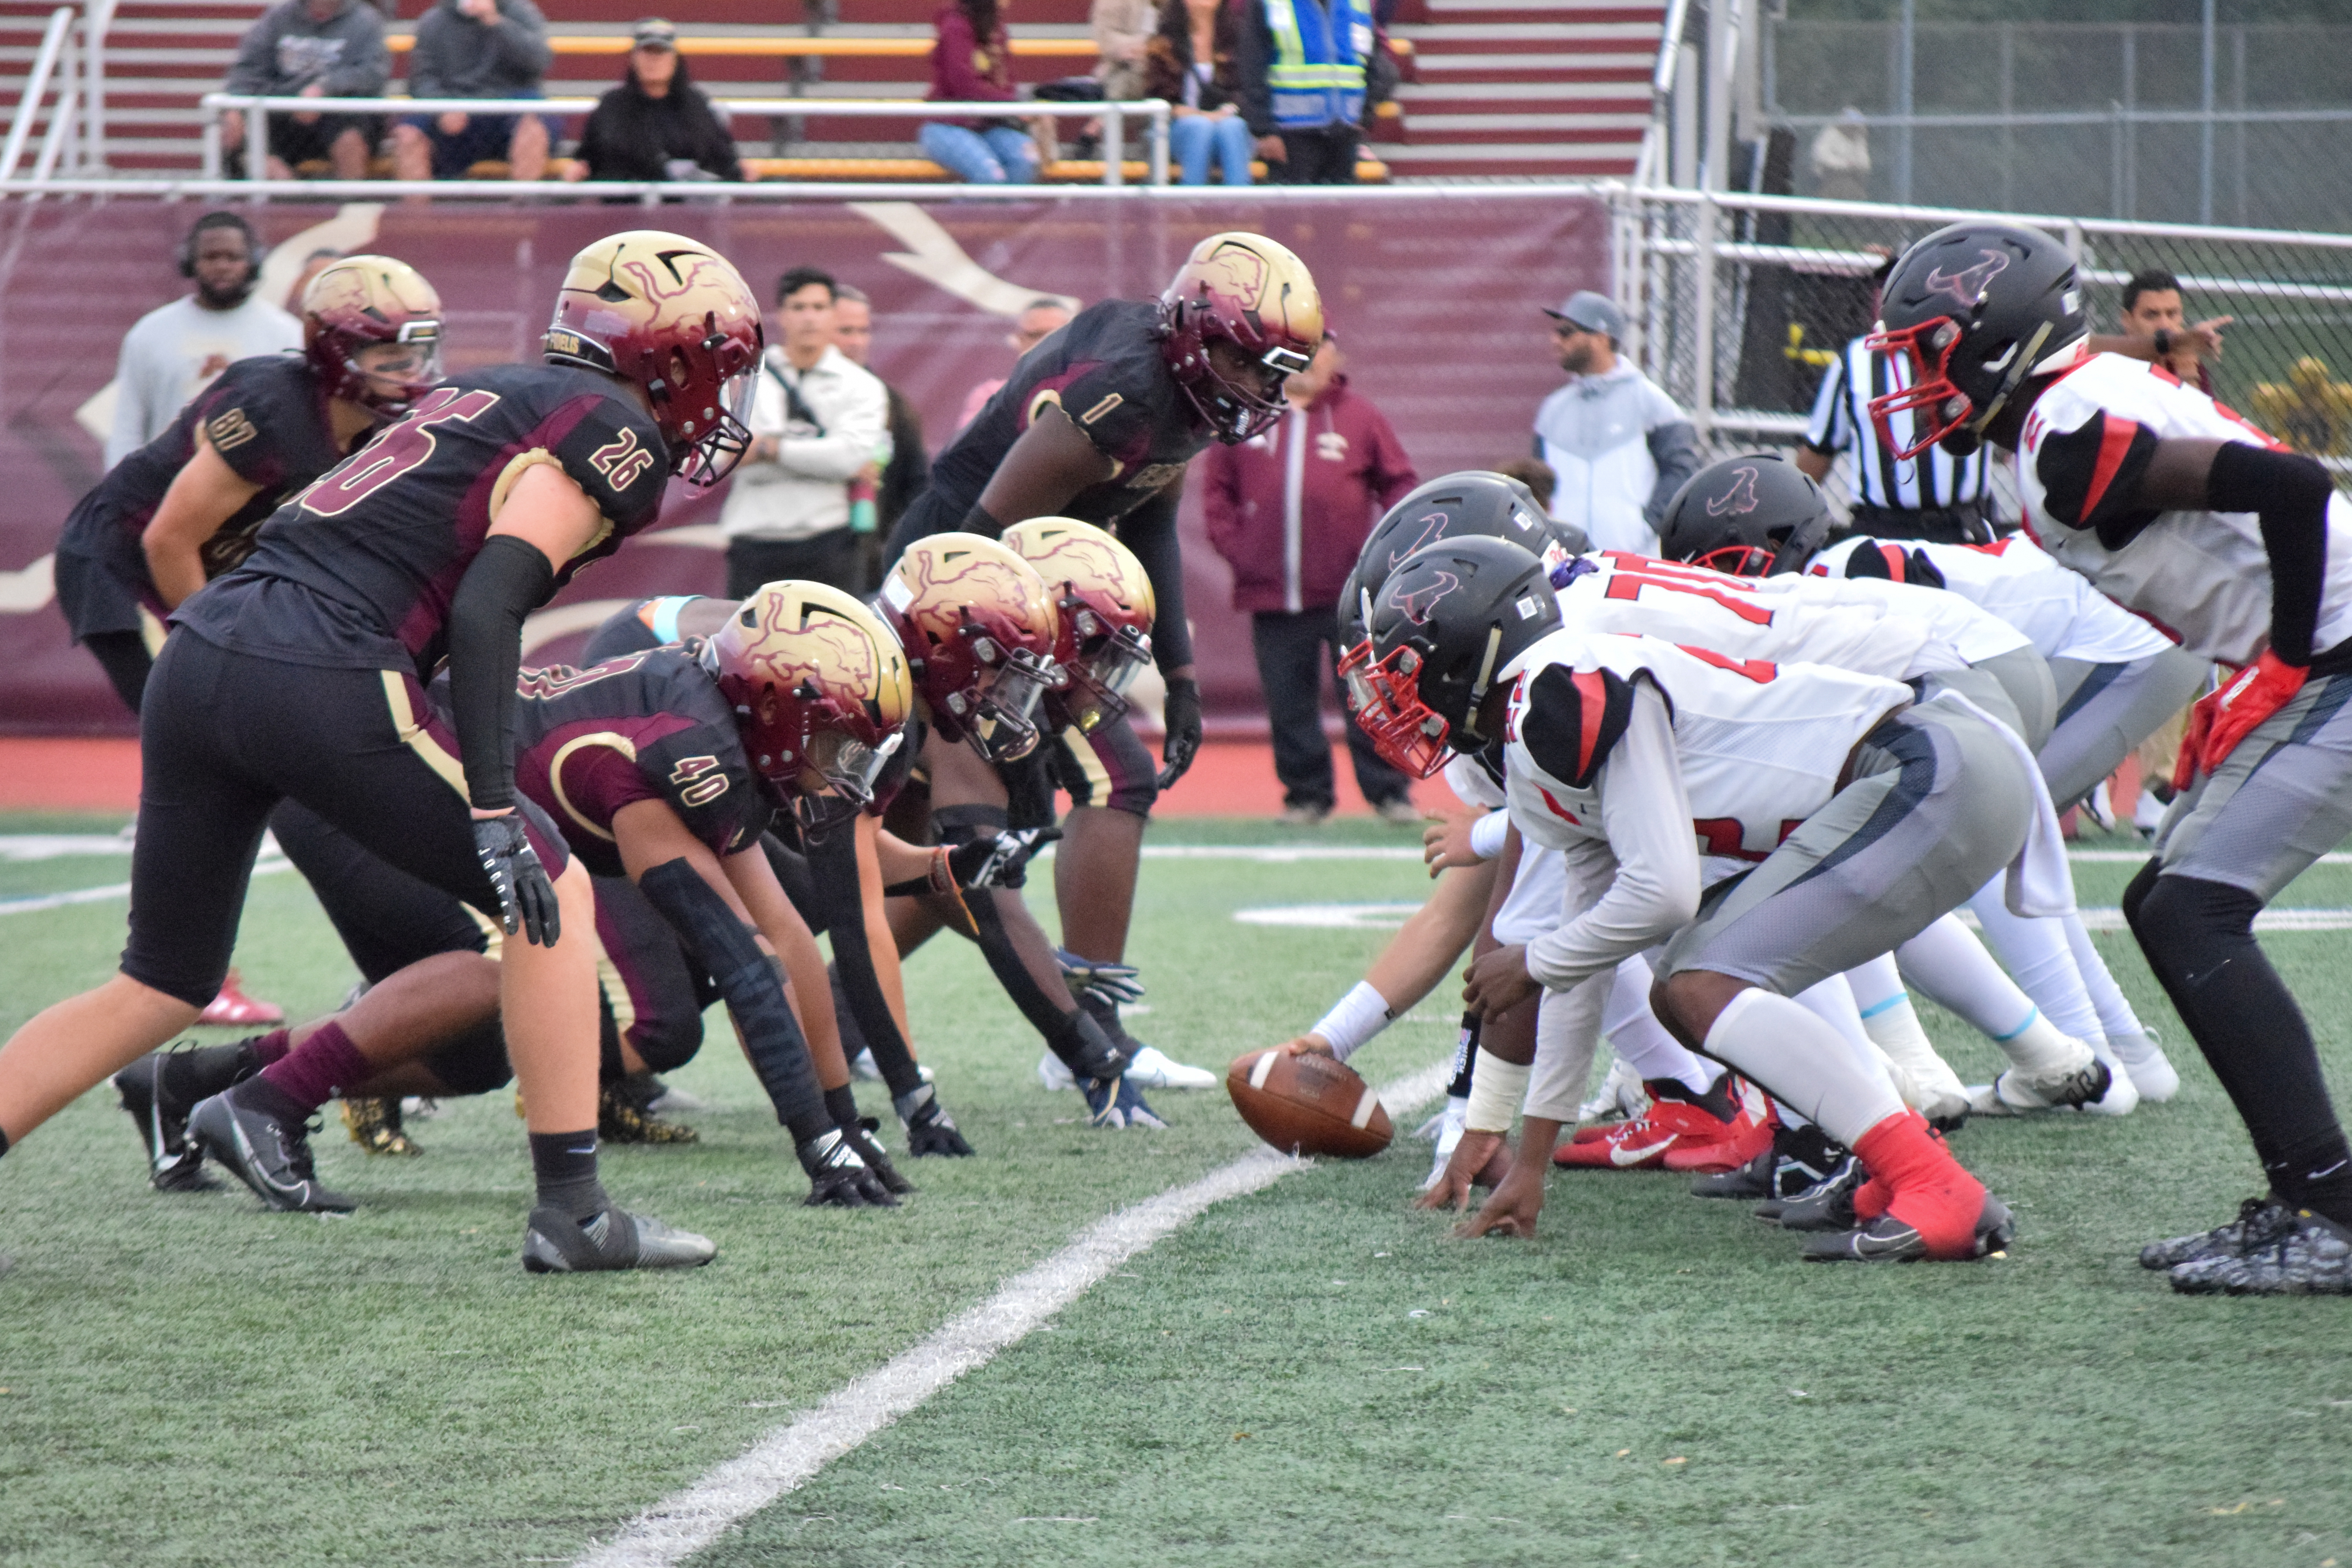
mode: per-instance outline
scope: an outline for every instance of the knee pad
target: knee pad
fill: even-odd
[[[491,1093],[506,1085],[512,1078],[499,1019],[495,1016],[473,1026],[425,1058],[426,1067],[454,1098]]]
[[[700,1016],[663,1021],[655,1028],[641,1025],[631,1032],[630,1042],[649,1070],[665,1073],[684,1066],[697,1055],[704,1037]]]
[[[2209,978],[2236,952],[2252,944],[2251,923],[2263,902],[2256,894],[2226,884],[2175,876],[2153,879],[2155,886],[2138,900],[2131,925],[2146,956],[2161,979],[2193,986]]]

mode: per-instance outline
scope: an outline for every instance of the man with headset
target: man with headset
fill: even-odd
[[[104,461],[109,468],[168,430],[185,404],[236,359],[301,349],[304,332],[296,319],[276,304],[254,294],[267,250],[247,219],[231,212],[212,212],[199,218],[179,251],[179,271],[195,283],[195,291],[142,316],[123,339],[114,384],[115,399]]]

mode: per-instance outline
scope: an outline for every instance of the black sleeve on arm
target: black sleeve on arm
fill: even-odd
[[[919,1070],[888,1006],[869,947],[854,831],[845,827],[812,839],[809,849],[813,884],[825,901],[824,912],[843,994],[893,1097],[912,1093],[922,1085]]]
[[[638,879],[638,888],[713,975],[729,1010],[742,1033],[754,1070],[776,1108],[778,1118],[798,1143],[807,1143],[835,1128],[825,1110],[802,1030],[788,1004],[778,970],[760,950],[751,932],[716,890],[682,858],[647,869]]]
[[[1193,664],[1194,657],[1185,610],[1181,553],[1177,524],[1178,487],[1172,485],[1118,521],[1117,535],[1139,560],[1152,585],[1157,613],[1151,634],[1156,664],[1162,671]]]
[[[447,656],[454,718],[472,805],[494,811],[514,805],[512,741],[521,630],[525,618],[550,596],[555,575],[547,557],[534,545],[509,534],[489,537],[465,574],[451,602]]]
[[[2292,666],[2308,666],[2326,575],[2326,510],[2334,489],[2326,468],[2311,457],[2232,441],[2222,446],[2213,458],[2208,481],[2208,502],[2215,510],[2255,513],[2268,558],[2273,584],[2271,648],[2282,661]]]

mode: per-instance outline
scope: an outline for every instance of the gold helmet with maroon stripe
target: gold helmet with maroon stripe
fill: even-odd
[[[1042,698],[1063,680],[1054,657],[1060,627],[1053,595],[1033,565],[1004,545],[974,533],[951,531],[921,538],[910,544],[882,585],[878,605],[907,650],[916,688],[942,737],[968,742],[991,761],[1013,761],[1034,750],[1041,735],[1035,718]]]
[[[401,416],[418,396],[442,378],[442,310],[436,291],[415,268],[388,257],[362,254],[335,260],[314,276],[297,304],[303,326],[305,355],[331,396],[352,401],[386,416]],[[405,353],[378,354],[370,352],[383,344],[402,345]]]
[[[831,792],[862,805],[871,798],[876,778],[903,739],[901,731],[913,701],[908,660],[891,628],[860,600],[829,585],[800,580],[767,584],[744,599],[702,647],[699,657],[735,713],[752,767],[787,799]]]
[[[1220,442],[1235,445],[1270,427],[1284,407],[1285,382],[1307,369],[1324,336],[1323,312],[1316,285],[1304,262],[1286,247],[1265,237],[1243,231],[1227,231],[1202,239],[1163,293],[1160,303],[1163,358],[1184,393]]]
[[[1034,565],[1055,598],[1060,627],[1054,656],[1067,682],[1044,698],[1049,719],[1056,727],[1073,726],[1085,734],[1124,715],[1129,707],[1125,693],[1152,658],[1150,634],[1157,612],[1153,587],[1139,558],[1117,538],[1095,525],[1063,516],[1025,521],[1003,531],[1003,544]]]
[[[707,245],[679,235],[644,229],[614,234],[576,254],[561,286],[543,350],[546,361],[607,373],[643,390],[669,449],[672,471],[691,485],[710,486],[730,473],[751,440],[743,423],[764,341],[758,300],[733,266]]]

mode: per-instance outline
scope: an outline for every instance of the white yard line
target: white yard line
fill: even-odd
[[[1310,1163],[1260,1148],[1189,1184],[1171,1189],[1096,1223],[1047,1260],[1005,1282],[994,1294],[883,1366],[849,1383],[797,1419],[772,1430],[741,1455],[714,1468],[695,1484],[646,1510],[608,1543],[593,1544],[574,1568],[667,1568],[716,1541],[743,1520],[800,1486],[954,1381],[1017,1342],[1125,1262],[1218,1202],[1261,1190]],[[1451,1073],[1451,1062],[1438,1062],[1381,1088],[1381,1099],[1400,1121],[1441,1093]]]
[[[131,892],[131,883],[124,882],[0,900],[0,916],[40,911],[126,897]],[[252,875],[257,877],[284,872],[293,868],[290,862],[282,858],[262,858],[256,863]]]

